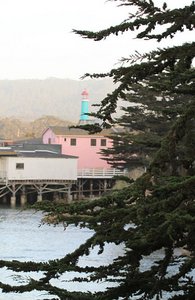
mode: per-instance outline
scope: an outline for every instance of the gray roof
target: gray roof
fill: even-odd
[[[14,150],[17,151],[48,151],[60,154],[61,152],[61,145],[55,144],[45,144],[41,143],[37,144],[29,144],[26,143],[22,144],[17,144],[9,146]]]
[[[61,154],[57,152],[53,152],[52,150],[38,150],[40,149],[35,150],[17,149],[13,149],[10,147],[0,147],[0,157],[6,157],[4,156],[11,157],[9,156],[27,157],[46,158],[56,158],[73,159],[78,158],[77,156],[67,155]]]
[[[55,135],[61,135],[65,136],[72,135],[70,136],[78,135],[82,135],[89,136],[87,135],[94,136],[107,136],[115,132],[112,128],[108,129],[103,129],[101,132],[93,134],[89,134],[89,132],[83,129],[77,128],[72,128],[60,126],[50,126],[49,128],[52,130]]]
[[[67,155],[66,155],[55,153],[48,151],[19,151],[18,153],[17,151],[17,156],[24,157],[28,157],[45,158],[56,158],[73,159],[78,158],[77,156]]]

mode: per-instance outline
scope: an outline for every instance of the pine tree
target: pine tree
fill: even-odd
[[[160,147],[162,139],[166,135],[176,119],[182,114],[183,106],[187,104],[193,96],[180,94],[164,95],[164,93],[155,90],[150,87],[144,81],[144,85],[139,83],[131,85],[131,92],[127,96],[126,105],[122,107],[123,113],[121,117],[115,120],[115,125],[116,124],[125,130],[116,130],[116,132],[109,136],[112,141],[112,148],[103,149],[101,153],[105,158],[113,167],[122,168],[127,168],[130,170],[141,166],[145,168],[150,164],[153,156]]]
[[[103,122],[103,126],[112,126],[112,114],[115,110],[119,98],[126,99],[134,84],[138,84],[148,81],[149,85],[157,92],[162,92],[166,95],[187,95],[191,98],[182,107],[179,115],[162,141],[159,150],[155,153],[146,173],[125,189],[119,192],[115,191],[99,199],[66,205],[58,205],[50,203],[42,203],[37,207],[48,212],[49,216],[55,217],[56,222],[61,222],[89,228],[94,230],[94,235],[76,250],[63,258],[45,263],[6,261],[0,261],[0,266],[9,268],[17,272],[39,270],[43,272],[43,277],[38,281],[31,279],[27,285],[19,285],[13,286],[0,282],[0,287],[5,292],[21,292],[34,290],[47,291],[61,299],[93,299],[97,300],[126,299],[138,300],[150,299],[195,300],[195,277],[194,273],[195,263],[195,157],[194,149],[195,143],[195,73],[193,65],[193,60],[195,56],[195,43],[191,42],[179,46],[156,50],[143,56],[135,62],[129,59],[129,66],[111,70],[109,74],[93,74],[88,76],[97,77],[111,76],[119,84],[114,92],[108,95],[102,102],[97,114]],[[195,26],[195,3],[180,9],[169,10],[166,4],[161,8],[155,6],[152,0],[120,0],[121,5],[137,7],[137,13],[130,15],[129,19],[118,25],[99,32],[75,31],[85,37],[100,40],[112,34],[119,34],[125,31],[139,29],[138,38],[155,39],[159,41],[168,37],[173,37],[178,31],[193,30]],[[51,278],[58,278],[61,274],[72,271],[79,272],[75,281],[97,281],[104,280],[116,283],[113,287],[105,291],[92,294],[88,292],[84,293],[69,292],[62,288],[57,288],[51,284]],[[99,253],[100,259],[106,243],[112,243],[118,244],[125,243],[125,253],[107,266],[93,267],[79,267],[77,263],[79,258],[84,254],[88,255],[94,246],[99,246]],[[154,30],[158,24],[162,27],[162,32],[157,34]],[[145,260],[149,260],[153,264],[145,266]],[[82,272],[88,275],[88,279],[82,277]],[[156,77],[153,83],[148,79]]]

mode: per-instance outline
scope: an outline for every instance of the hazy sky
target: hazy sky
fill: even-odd
[[[0,79],[40,78],[41,79],[52,77],[78,79],[86,72],[105,72],[114,67],[116,62],[123,56],[127,57],[128,55],[136,50],[143,52],[154,47],[152,42],[140,41],[133,39],[134,35],[126,34],[120,37],[112,37],[100,42],[96,42],[84,39],[72,33],[72,29],[100,30],[112,25],[119,23],[128,16],[129,9],[125,8],[117,8],[116,2],[107,2],[103,0],[0,0]],[[191,3],[191,0],[168,0],[167,2],[171,5],[183,6]],[[178,36],[179,43],[183,40],[192,40],[192,33],[187,36],[185,32],[184,36]],[[163,3],[163,0],[156,0],[154,2]],[[171,41],[166,41],[162,42],[167,45]]]

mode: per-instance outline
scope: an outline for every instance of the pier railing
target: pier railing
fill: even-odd
[[[108,169],[98,168],[91,168],[89,169],[78,169],[77,174],[77,178],[111,178],[114,176],[121,176],[119,175],[127,176],[127,172],[125,170],[121,170],[113,168]],[[0,171],[0,183],[3,183],[8,181],[7,175],[6,172],[4,172]],[[54,180],[49,180],[52,181],[56,181]],[[47,180],[45,181],[50,181],[48,180]],[[26,181],[28,180],[27,178]],[[33,181],[32,179],[31,181]],[[19,178],[18,179],[19,181]]]
[[[112,178],[114,176],[119,176],[124,175],[122,176],[127,176],[127,172],[125,170],[121,170],[113,168],[108,169],[94,168],[92,169],[79,169],[77,173],[77,177],[80,178]]]

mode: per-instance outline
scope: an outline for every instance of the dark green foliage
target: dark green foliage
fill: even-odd
[[[153,85],[157,83],[156,79],[149,78],[151,79],[148,81],[144,81],[144,84],[133,84],[131,88],[131,93],[127,96],[126,107],[123,107],[124,114],[115,122],[123,128],[125,129],[122,131],[118,131],[110,136],[113,142],[112,148],[104,149],[101,151],[105,158],[112,166],[132,169],[138,166],[142,166],[147,167],[151,161],[154,154],[160,147],[163,138],[176,120],[182,113],[185,106],[191,101],[192,95],[174,94],[166,95],[164,92],[156,91]]]
[[[122,175],[117,175],[112,177],[114,178],[112,179],[124,181],[128,183],[133,183],[134,180],[129,178],[129,177]]]
[[[99,200],[88,202],[57,206],[51,203],[42,203],[39,208],[50,212],[50,216],[55,216],[56,222],[66,222],[66,224],[79,223],[79,226],[87,226],[95,231],[94,235],[75,251],[61,259],[44,263],[0,262],[11,269],[29,271],[37,269],[46,272],[39,282],[34,281],[25,286],[19,287],[11,287],[0,285],[5,291],[16,291],[21,292],[34,289],[45,290],[57,295],[63,300],[65,295],[68,299],[110,299],[128,299],[129,295],[146,293],[148,299],[156,295],[160,295],[162,291],[181,291],[186,290],[186,294],[193,288],[194,282],[187,278],[195,266],[194,254],[195,210],[194,196],[195,192],[195,177],[160,177],[160,183],[153,187],[148,174],[121,192],[111,194]],[[72,293],[50,286],[49,280],[58,276],[66,271],[84,272],[90,274],[90,280],[107,279],[117,282],[121,285],[103,293],[98,293],[93,295]],[[120,257],[107,267],[89,267],[83,268],[76,266],[79,257],[90,252],[91,247],[98,245],[101,253],[106,242],[113,242],[117,244],[124,242],[126,246],[126,252],[124,256]],[[159,249],[160,254],[154,265],[145,270],[141,262],[143,256],[147,257]],[[181,264],[180,271],[170,277],[166,276],[168,268],[176,267]],[[189,250],[190,256],[183,256],[182,252],[178,255],[174,249]],[[144,197],[146,188],[152,188],[152,196]],[[134,224],[134,226],[125,229],[125,224]],[[97,206],[103,208],[97,212],[93,209]]]
[[[134,123],[135,128],[144,132],[148,129],[146,142],[144,146],[143,156],[137,157],[144,160],[147,148],[149,155],[153,157],[146,173],[121,191],[114,191],[100,199],[62,205],[47,202],[39,204],[36,208],[46,211],[49,219],[55,223],[63,222],[65,227],[70,224],[82,227],[87,227],[94,230],[94,235],[77,249],[63,258],[44,263],[22,262],[14,261],[10,262],[0,261],[0,265],[15,271],[22,271],[40,270],[45,273],[39,281],[29,280],[28,285],[12,286],[0,283],[0,287],[5,292],[21,292],[34,290],[46,291],[60,299],[90,299],[101,300],[124,299],[135,299],[144,300],[149,299],[190,300],[195,299],[195,154],[195,80],[195,71],[192,63],[195,56],[195,43],[191,42],[180,46],[157,50],[141,56],[137,54],[125,62],[130,65],[111,70],[109,74],[94,74],[90,77],[103,77],[107,75],[113,78],[119,84],[115,91],[103,100],[97,114],[105,126],[110,126],[112,122],[112,114],[115,110],[118,98],[127,99],[133,97],[135,102],[146,106],[153,115],[148,119],[142,108],[127,108],[127,119],[123,118],[124,125],[128,127],[128,118],[130,114],[134,119],[138,112],[140,120]],[[195,15],[195,3],[180,9],[169,10],[165,3],[162,8],[155,7],[152,0],[122,0],[117,2],[131,9],[131,5],[137,7],[137,12],[121,24],[99,32],[75,31],[85,37],[100,40],[111,35],[139,29],[138,38],[155,39],[159,41],[166,37],[174,37],[175,32],[194,29]],[[90,293],[74,293],[51,285],[50,279],[57,278],[62,274],[70,271],[87,274],[89,278],[76,277],[74,281],[88,281],[93,282],[105,280],[118,284],[104,292]],[[90,254],[91,249],[98,245],[100,258],[106,243],[125,244],[125,253],[107,266],[93,267],[79,267],[77,263],[81,256]],[[130,137],[124,135],[124,143],[126,147],[132,140],[140,146],[143,141],[141,136]],[[155,34],[153,30],[158,25],[168,25],[163,28],[161,34]],[[161,105],[157,102],[155,96],[163,96]],[[173,106],[166,102],[166,97],[170,97],[174,104]],[[166,120],[164,128],[158,121],[162,118]],[[118,155],[123,151],[124,145],[120,145]],[[130,92],[134,88],[137,94],[132,96]],[[143,89],[144,85],[148,86],[145,94]],[[147,260],[152,265],[144,265]],[[151,91],[151,99],[147,97]],[[159,114],[157,122],[155,115]]]
[[[125,128],[124,133],[119,132],[111,136],[113,140],[113,148],[101,151],[105,158],[113,167],[126,167],[131,169],[140,166],[148,166],[154,154],[160,148],[162,139],[168,131],[173,123],[181,114],[185,106],[194,98],[195,90],[194,76],[195,71],[192,63],[195,55],[195,44],[192,42],[178,46],[155,50],[149,53],[141,54],[138,52],[128,58],[122,58],[122,66],[112,70],[107,74],[85,74],[88,76],[95,78],[106,76],[111,76],[118,86],[112,94],[108,94],[101,104],[96,116],[102,120],[102,126],[108,127],[115,123],[119,124]],[[123,5],[129,6],[134,5],[138,6],[137,14],[130,15],[129,19],[117,26],[106,29],[99,32],[75,31],[85,37],[96,40],[100,40],[106,38],[112,34],[119,34],[128,30],[133,31],[140,30],[141,32],[137,34],[137,38],[152,39],[160,40],[166,37],[173,37],[179,31],[183,31],[184,29],[193,30],[195,23],[194,16],[195,4],[192,2],[191,6],[179,9],[169,10],[165,4],[162,9],[155,7],[152,1],[121,1]],[[118,99],[126,100],[126,105],[123,109],[124,113],[120,119],[114,120],[112,116],[116,108]],[[157,25],[163,25],[167,24],[166,30],[159,35],[153,34]],[[96,126],[90,125],[85,130],[97,131],[102,128]]]

